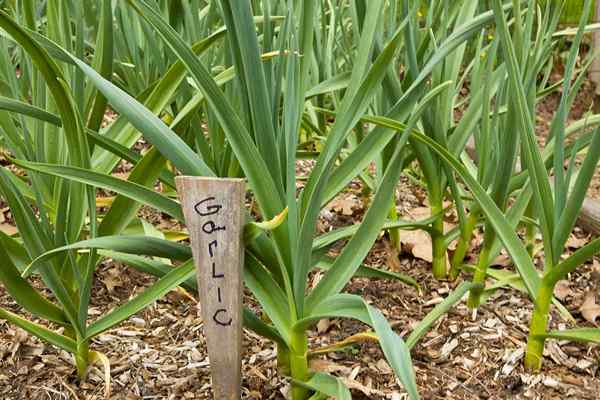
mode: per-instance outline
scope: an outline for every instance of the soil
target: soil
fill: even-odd
[[[420,393],[424,399],[558,399],[563,398],[600,399],[600,346],[550,340],[547,344],[543,369],[540,374],[528,374],[521,368],[532,305],[526,296],[511,288],[497,291],[479,310],[474,320],[463,301],[440,319],[412,351]],[[211,399],[210,375],[198,305],[192,294],[177,289],[119,326],[99,336],[93,341],[92,348],[108,356],[111,366],[111,399]],[[70,355],[44,343],[0,320],[0,398],[8,400],[25,399],[101,399],[105,397],[102,367],[93,367],[84,383],[78,380]],[[390,268],[414,277],[422,286],[422,292],[396,281],[353,278],[345,291],[360,294],[385,314],[397,333],[404,336],[459,284],[433,280],[429,263],[413,256],[408,251],[393,253],[387,237],[381,236],[369,255],[365,264],[382,268]],[[342,378],[351,389],[354,399],[402,399],[407,398],[376,343],[365,342],[346,347],[342,351],[314,357],[311,362],[313,369],[332,373]],[[284,399],[289,390],[289,381],[277,373],[275,345],[245,330],[243,366],[243,398],[248,399]],[[124,302],[153,283],[154,279],[109,259],[98,267],[91,307],[91,317],[96,318]],[[579,326],[598,327],[598,322],[587,322],[579,310],[587,296],[600,293],[600,257],[572,273],[571,280],[560,285],[560,298]],[[319,226],[320,231],[354,223],[362,217],[364,200],[359,182],[355,182],[322,216]],[[335,319],[321,323],[310,332],[310,349],[317,349],[366,330],[366,326],[353,321]],[[398,209],[403,216],[424,205],[425,197],[421,190],[404,177],[398,188]],[[586,82],[570,119],[578,119],[591,107],[594,100],[592,85]],[[0,286],[0,305],[42,324],[15,304]],[[539,107],[540,120],[548,120],[556,106],[556,96],[551,96]],[[571,239],[571,251],[584,245],[590,238],[576,228]],[[162,216],[143,208],[143,216],[157,225],[174,226]],[[555,328],[574,325],[553,308],[550,325]],[[588,195],[600,200],[600,168]],[[472,256],[476,256],[481,237],[474,239]],[[248,293],[244,302],[256,309],[255,302]],[[299,164],[300,171],[310,168],[310,163]],[[544,136],[544,124],[540,124],[540,137]],[[3,209],[9,221],[9,212]]]

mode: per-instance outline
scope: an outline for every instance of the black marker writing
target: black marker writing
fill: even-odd
[[[213,261],[212,266],[212,277],[216,279],[217,278],[223,278],[226,276],[223,274],[217,274],[216,269],[216,265]]]
[[[214,216],[219,213],[223,206],[216,201],[215,197],[211,196],[202,200],[195,204],[194,209],[199,216],[204,217]],[[217,239],[208,242],[208,251],[211,261],[211,274],[212,279],[225,279],[225,274],[218,270],[219,268],[217,257],[217,248],[219,248],[219,244]],[[204,219],[201,229],[204,234],[212,235],[217,231],[225,231],[228,227],[219,225],[219,221],[214,217]],[[230,312],[225,308],[218,308],[213,314],[213,321],[218,325],[226,327],[232,325],[232,318],[228,317]],[[223,303],[223,290],[221,286],[215,285],[217,289],[217,299],[219,303]]]
[[[213,249],[213,245],[215,249],[216,248],[218,243],[217,244],[217,240],[212,240],[214,241],[209,242],[208,247],[210,257],[213,258],[214,256]]]
[[[226,230],[226,229],[225,225],[220,227],[215,224],[214,221],[208,221],[203,224],[202,229],[205,233],[210,234],[211,234],[216,231],[222,230]]]
[[[209,197],[197,203],[194,207],[195,211],[201,216],[207,216],[216,214],[223,207],[218,204],[206,204],[209,202],[215,202],[215,197]]]
[[[217,309],[213,316],[213,320],[219,325],[224,326],[230,326],[232,322],[232,319],[230,318],[226,321],[221,320],[218,316],[222,314],[226,314],[228,310],[224,309]]]

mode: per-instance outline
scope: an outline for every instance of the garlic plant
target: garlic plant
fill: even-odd
[[[10,207],[20,233],[16,237],[0,234],[0,252],[6,262],[0,270],[0,283],[26,311],[64,328],[61,333],[0,308],[0,317],[75,355],[79,375],[84,376],[89,364],[102,357],[93,351],[93,338],[131,316],[179,285],[196,289],[191,251],[183,237],[152,228],[137,215],[141,205],[149,206],[179,222],[185,223],[174,185],[175,174],[245,178],[255,209],[248,213],[244,280],[262,311],[244,310],[244,326],[277,343],[279,370],[292,378],[294,399],[333,397],[349,398],[350,393],[335,377],[309,370],[308,330],[322,318],[354,318],[373,328],[388,361],[411,399],[419,397],[409,352],[429,327],[470,290],[468,305],[476,309],[486,297],[490,261],[505,247],[534,305],[526,358],[527,368],[540,369],[545,339],[554,338],[600,342],[598,329],[581,328],[549,333],[547,323],[554,285],[600,250],[598,238],[566,259],[560,259],[600,156],[600,132],[583,129],[600,123],[597,115],[567,128],[566,117],[591,57],[576,72],[576,60],[592,2],[587,0],[567,64],[560,107],[543,151],[535,141],[535,103],[561,85],[547,84],[561,8],[549,3],[536,10],[535,0],[437,2],[373,0],[267,0],[257,1],[205,0],[47,1],[45,9],[32,0],[0,2],[7,11],[0,11],[0,139],[25,177],[8,168],[0,168],[0,193]],[[411,277],[361,265],[383,230],[398,245],[402,229],[424,229],[432,235],[435,277],[447,278],[447,244],[458,238],[450,278],[458,278],[472,233],[483,225],[484,243],[472,281],[461,284],[403,339],[393,331],[381,312],[360,297],[342,292],[354,275],[398,280],[419,287]],[[87,314],[97,262],[107,257],[159,277],[156,283],[136,298],[91,323]],[[357,177],[373,196],[360,224],[315,235],[320,211]],[[418,222],[401,221],[396,214],[396,187],[404,169],[417,164],[428,192],[433,216]],[[515,233],[519,226],[526,226],[530,240],[538,226],[543,237],[544,271],[535,268],[532,248]],[[444,200],[450,200],[461,225],[450,232],[443,232]],[[299,157],[315,160],[306,180],[296,176]],[[38,275],[53,294],[53,300],[34,289],[27,277]],[[111,175],[123,160],[133,166],[126,181]],[[478,165],[467,159],[464,149],[474,135]],[[108,204],[96,199],[96,187],[118,193]],[[328,250],[342,239],[348,241],[336,258],[327,257]],[[141,137],[149,147],[142,154],[133,149]],[[459,95],[466,82],[471,83],[468,96]],[[111,109],[117,113],[114,121],[103,120]],[[585,153],[581,167],[572,160]],[[309,279],[320,268],[321,280]]]

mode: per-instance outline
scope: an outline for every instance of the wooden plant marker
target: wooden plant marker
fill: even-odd
[[[596,94],[600,94],[600,57],[596,57],[593,61],[591,66],[589,70],[590,77],[592,81],[596,84]],[[600,32],[595,32],[592,34],[593,39],[592,44],[594,52],[600,49]],[[600,1],[596,1],[596,8],[594,22],[600,22]]]
[[[244,247],[243,242],[245,183],[243,179],[228,179],[184,176],[175,178],[190,238],[193,255],[197,269],[200,303],[209,358],[211,364],[212,386],[215,400],[239,400],[241,396],[242,309],[242,278]]]

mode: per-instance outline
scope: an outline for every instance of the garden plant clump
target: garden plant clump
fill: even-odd
[[[593,384],[599,384],[600,238],[575,227],[587,195],[593,197],[600,156],[600,119],[592,104],[581,113],[581,99],[590,93],[587,73],[598,52],[592,45],[594,0],[583,0],[575,13],[566,1],[506,0],[479,1],[361,0],[189,0],[0,0],[0,193],[6,221],[0,226],[0,320],[0,333],[16,329],[49,345],[73,373],[48,375],[49,382],[35,383],[89,396],[90,382],[105,389],[105,397],[185,396],[210,398],[210,384],[193,380],[208,373],[200,321],[193,318],[197,288],[194,263],[174,178],[179,175],[244,179],[247,184],[243,279],[247,290],[243,317],[246,339],[244,394],[250,398],[327,399],[450,396],[455,388],[462,398],[477,398],[470,380],[444,373],[457,386],[433,388],[426,383],[441,362],[467,371],[486,367],[493,389],[475,385],[488,397],[503,398],[541,383],[566,395],[560,382],[546,376],[557,365],[568,365],[586,378],[575,393],[594,399]],[[141,350],[114,336],[157,338],[170,328],[160,323],[166,316],[189,337],[173,345]],[[12,364],[17,350],[0,342],[0,393],[19,398],[9,380],[23,374]],[[157,370],[157,378],[141,374],[131,395],[127,383],[138,361]],[[373,365],[390,378],[385,384],[356,376]],[[109,341],[140,353],[128,360],[110,350]],[[496,377],[509,375],[519,370],[520,385],[499,385]],[[175,295],[184,315],[164,307]],[[152,362],[168,352],[172,368]],[[468,355],[458,339],[474,344]],[[270,384],[254,385],[248,374]],[[464,353],[449,363],[458,346]],[[180,356],[195,362],[178,364]],[[552,113],[540,112],[551,103]]]

